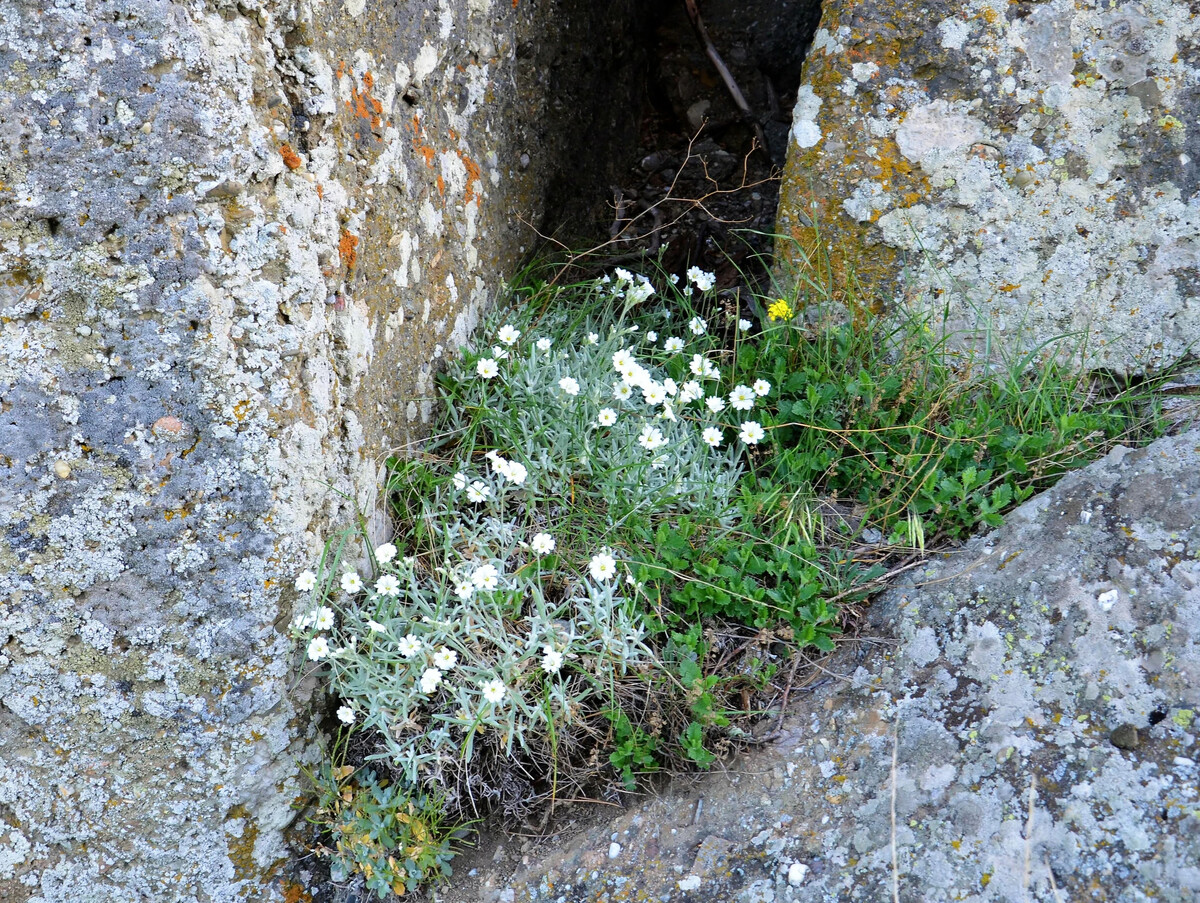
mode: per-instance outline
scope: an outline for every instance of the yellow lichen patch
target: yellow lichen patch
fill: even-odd
[[[229,858],[234,867],[235,878],[239,880],[249,880],[258,876],[259,870],[254,857],[254,850],[259,831],[254,817],[244,805],[238,804],[229,810],[225,818],[226,824],[241,820],[242,824],[240,835],[227,829],[226,834],[227,849]]]

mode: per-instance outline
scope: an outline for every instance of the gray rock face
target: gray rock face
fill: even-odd
[[[1200,899],[1200,492],[1200,432],[1193,431],[1137,451],[1119,449],[1013,512],[1004,528],[940,559],[875,601],[867,655],[859,662],[848,652],[827,665],[831,681],[806,696],[775,746],[746,756],[697,788],[653,799],[571,842],[516,876],[482,874],[474,899],[597,901],[617,896],[665,900],[840,901],[915,900],[1014,901]],[[612,839],[623,847],[619,861],[608,862],[602,853]]]
[[[780,251],[797,266],[806,255],[829,256],[839,276],[854,274],[868,291],[947,319],[952,330],[989,329],[1015,353],[1071,332],[1087,364],[1137,372],[1179,357],[1200,339],[1199,207],[1194,131],[1200,103],[1196,69],[1200,26],[1193,7],[1164,0],[1132,4],[1063,0],[1036,4],[840,2],[826,2],[797,101],[779,215]]]
[[[590,8],[497,0],[266,0],[0,1],[0,687],[0,899],[7,901],[247,900],[273,898],[300,762],[312,754],[308,683],[295,688],[287,634],[294,574],[320,551],[321,538],[360,510],[373,512],[381,460],[426,422],[436,358],[461,343],[532,236],[553,181],[561,198],[580,183],[562,174],[584,151],[600,158],[636,124],[615,72],[629,64],[629,15],[615,28]],[[560,40],[564,34],[586,46],[586,66]],[[561,83],[546,82],[545,61],[556,61]]]

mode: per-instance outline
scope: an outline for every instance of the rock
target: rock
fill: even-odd
[[[1125,750],[1134,750],[1140,748],[1141,742],[1137,728],[1132,724],[1128,723],[1124,723],[1111,732],[1109,739],[1113,746]]]
[[[428,421],[437,355],[461,345],[548,217],[578,221],[603,200],[614,146],[632,148],[641,3],[518,5],[500,0],[382,2],[95,0],[56,4],[0,0],[6,79],[0,91],[0,270],[0,562],[0,900],[9,901],[280,900],[308,890],[284,885],[291,853],[285,834],[306,824],[292,804],[307,792],[300,768],[318,756],[312,678],[298,682],[287,626],[298,600],[292,578],[319,556],[324,538],[367,512],[379,538],[389,530],[378,495],[382,457],[420,435]],[[523,172],[517,160],[535,146],[538,163]]]
[[[1179,15],[1173,0],[1149,0],[1134,7],[1087,0],[1067,3],[1013,4],[976,14],[958,4],[830,0],[809,52],[795,109],[779,210],[779,252],[792,266],[819,241],[838,275],[853,272],[868,302],[873,294],[936,318],[948,307],[950,330],[987,332],[1013,354],[1076,331],[1085,364],[1138,373],[1179,357],[1200,338],[1200,271],[1195,253],[1199,156],[1190,149],[1200,96],[1191,86],[1200,75],[1194,48],[1200,40],[1200,18]]]

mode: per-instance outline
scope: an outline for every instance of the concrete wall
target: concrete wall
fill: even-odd
[[[780,208],[781,251],[795,263],[820,244],[840,277],[852,272],[882,302],[947,313],[951,329],[990,327],[1010,350],[1031,348],[1066,332],[1086,340],[1086,362],[1120,371],[1142,371],[1183,355],[1200,337],[1200,208],[1195,134],[1200,103],[1200,20],[1193,5],[1160,0],[1110,5],[1093,0],[922,2],[828,0],[808,60],[793,119],[792,140]]]
[[[533,238],[552,181],[590,197],[563,148],[603,155],[622,137],[632,100],[611,73],[631,64],[627,27],[611,28],[588,6],[526,0],[106,0],[0,3],[0,899],[62,901],[273,900],[302,759],[314,754],[309,682],[296,686],[287,632],[294,575],[358,506],[372,512],[383,457],[428,422],[436,359],[461,343]],[[560,60],[560,83],[548,84],[541,62]]]

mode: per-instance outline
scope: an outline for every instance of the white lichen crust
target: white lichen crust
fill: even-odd
[[[1179,358],[1200,340],[1200,212],[1195,145],[1200,18],[1185,4],[1154,0],[1132,5],[1063,0],[1029,6],[985,0],[912,4],[873,0],[864,4],[828,2],[805,69],[782,191],[779,231],[801,240],[780,242],[779,250],[795,264],[819,237],[839,273],[852,272],[887,301],[929,311],[952,331],[990,336],[1016,355],[1061,336],[1085,364],[1136,373]]]
[[[283,892],[271,875],[286,854],[284,836],[302,786],[297,765],[315,754],[306,682],[297,689],[286,625],[293,603],[292,578],[320,552],[317,539],[375,507],[381,460],[429,420],[434,357],[463,343],[541,216],[550,161],[522,169],[540,94],[516,98],[518,38],[533,29],[532,14],[506,2],[310,2],[306,0],[128,0],[40,3],[0,0],[0,40],[6,63],[0,95],[0,639],[0,898],[6,901],[269,900]]]

